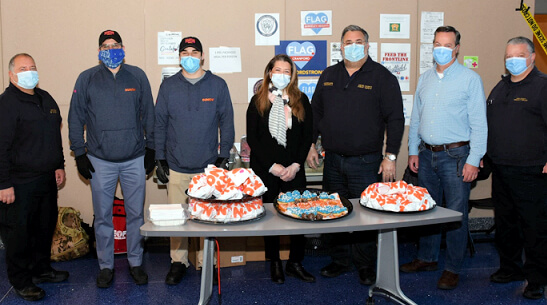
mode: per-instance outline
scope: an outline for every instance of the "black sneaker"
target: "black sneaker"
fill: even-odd
[[[186,273],[187,269],[185,265],[180,262],[173,262],[167,275],[165,281],[166,284],[171,285],[177,285],[182,279]]]
[[[100,270],[99,274],[97,277],[97,286],[100,288],[106,288],[110,287],[111,283],[112,283],[114,271],[113,270],[108,268],[105,268]]]
[[[545,289],[545,285],[543,285],[535,283],[528,283],[522,295],[526,298],[535,300],[540,299],[544,297]]]
[[[137,266],[135,267],[131,267],[130,270],[130,274],[137,285],[141,285],[149,283],[148,282],[148,276],[142,267],[143,266]]]
[[[69,277],[69,272],[65,271],[59,271],[52,269],[51,270],[32,277],[32,282],[35,284],[46,282],[56,283],[64,281]]]
[[[45,291],[39,287],[35,286],[34,284],[30,284],[30,285],[24,287],[20,289],[14,289],[18,295],[27,301],[36,301],[42,299],[45,295]]]

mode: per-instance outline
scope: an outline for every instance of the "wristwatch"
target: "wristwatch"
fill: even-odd
[[[397,157],[396,155],[388,153],[386,153],[386,156],[385,154],[384,159],[386,159],[390,161],[396,161]]]

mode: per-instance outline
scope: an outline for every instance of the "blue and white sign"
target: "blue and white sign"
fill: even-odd
[[[298,85],[299,89],[307,96],[310,101],[311,102],[318,80],[317,78],[299,78]]]
[[[332,11],[301,11],[301,35],[305,36],[332,35]]]
[[[326,67],[327,61],[327,44],[325,40],[310,40],[308,41],[280,41],[280,45],[275,47],[275,54],[287,54],[294,62],[297,67],[297,72],[299,76],[319,76]]]

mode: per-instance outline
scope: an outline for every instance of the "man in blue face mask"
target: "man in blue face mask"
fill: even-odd
[[[113,201],[118,180],[120,181],[125,201],[127,235],[127,256],[131,275],[137,285],[148,283],[148,277],[142,266],[143,240],[139,230],[144,221],[143,215],[146,175],[154,170],[154,141],[153,137],[154,119],[154,105],[149,82],[144,72],[140,68],[124,63],[125,51],[121,37],[116,31],[106,30],[100,34],[98,56],[100,63],[80,74],[74,87],[68,118],[71,149],[74,153],[78,170],[82,177],[90,180],[95,218],[94,223],[97,252],[100,270],[97,280],[97,286],[103,288],[110,287],[114,273],[114,231],[112,217]],[[84,130],[87,136],[84,140]]]
[[[396,77],[383,66],[368,57],[368,33],[359,26],[349,25],[342,31],[341,41],[344,60],[324,70],[318,82],[312,99],[314,144],[320,134],[325,153],[323,176],[323,188],[328,191],[335,192],[346,198],[359,198],[362,192],[371,184],[381,180],[387,182],[396,180],[396,156],[399,151],[404,129],[404,120],[401,91]],[[359,272],[360,284],[371,285],[376,281],[376,231],[324,235],[324,241],[332,250],[331,254],[332,262],[320,271],[324,277],[336,277],[350,270],[354,264]],[[312,143],[307,160],[308,165],[313,168],[318,167],[318,153]],[[386,145],[384,149],[384,136],[387,132]]]
[[[437,284],[439,289],[453,289],[457,287],[460,273],[464,260],[467,245],[468,229],[468,202],[470,191],[470,183],[477,178],[480,162],[486,150],[487,132],[485,94],[480,76],[457,62],[457,56],[460,45],[460,34],[453,26],[442,26],[435,30],[433,56],[436,63],[434,67],[423,74],[420,78],[417,86],[409,131],[409,154],[408,165],[413,172],[418,173],[419,185],[427,189],[437,204],[442,205],[444,200],[447,208],[463,213],[462,222],[446,230],[446,257],[444,271]],[[417,258],[410,263],[402,265],[400,271],[407,272],[432,271],[438,268],[437,263],[440,249],[441,237],[440,226],[428,226],[420,239],[420,245]]]
[[[197,37],[184,37],[181,42],[179,48],[180,63],[182,67],[182,71],[164,80],[159,89],[156,105],[155,136],[155,141],[157,164],[156,174],[160,182],[167,183],[168,203],[175,204],[185,203],[187,198],[185,192],[193,176],[203,172],[209,164],[214,164],[218,167],[225,167],[233,145],[235,133],[232,103],[226,82],[221,78],[203,69],[204,58],[202,45]],[[181,281],[189,265],[188,258],[188,238],[171,237],[170,244],[171,267],[164,281],[169,285],[176,285]]]
[[[508,41],[505,53],[505,65],[510,74],[503,76],[501,80],[494,88],[487,99],[488,139],[487,153],[492,161],[492,199],[495,208],[496,244],[500,259],[500,269],[490,276],[490,281],[498,283],[527,280],[528,282],[523,294],[526,298],[539,299],[544,297],[544,288],[547,283],[547,99],[547,75],[539,71],[533,64],[536,56],[533,42],[525,37],[515,37]],[[523,250],[526,257],[523,261]]]

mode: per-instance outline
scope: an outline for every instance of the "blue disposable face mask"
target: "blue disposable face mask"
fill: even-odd
[[[101,61],[109,68],[114,69],[118,67],[122,62],[125,56],[125,54],[124,50],[120,48],[121,49],[114,49],[102,50],[100,51],[98,56]]]
[[[34,89],[38,83],[39,81],[38,71],[25,71],[23,72],[17,73],[18,80],[17,85],[25,89]]]
[[[196,72],[199,69],[201,60],[198,58],[190,56],[183,56],[185,57],[181,57],[181,59],[180,63],[184,70],[191,74]]]
[[[281,89],[281,90],[287,87],[287,86],[290,82],[291,78],[291,76],[289,75],[278,73],[273,73],[271,79],[271,80],[273,84],[277,89]]]
[[[352,45],[348,45],[344,47],[344,58],[352,62],[357,62],[364,58],[365,56],[364,47],[366,47],[362,44],[357,44],[353,43]]]
[[[525,57],[510,57],[512,58],[507,58],[505,62],[505,65],[507,69],[512,75],[516,76],[520,75],[525,72],[528,67],[526,63],[528,57],[524,58]]]
[[[442,66],[447,64],[453,59],[452,54],[452,53],[454,49],[452,49],[445,47],[435,47],[433,50],[433,55],[434,59],[437,64]]]

